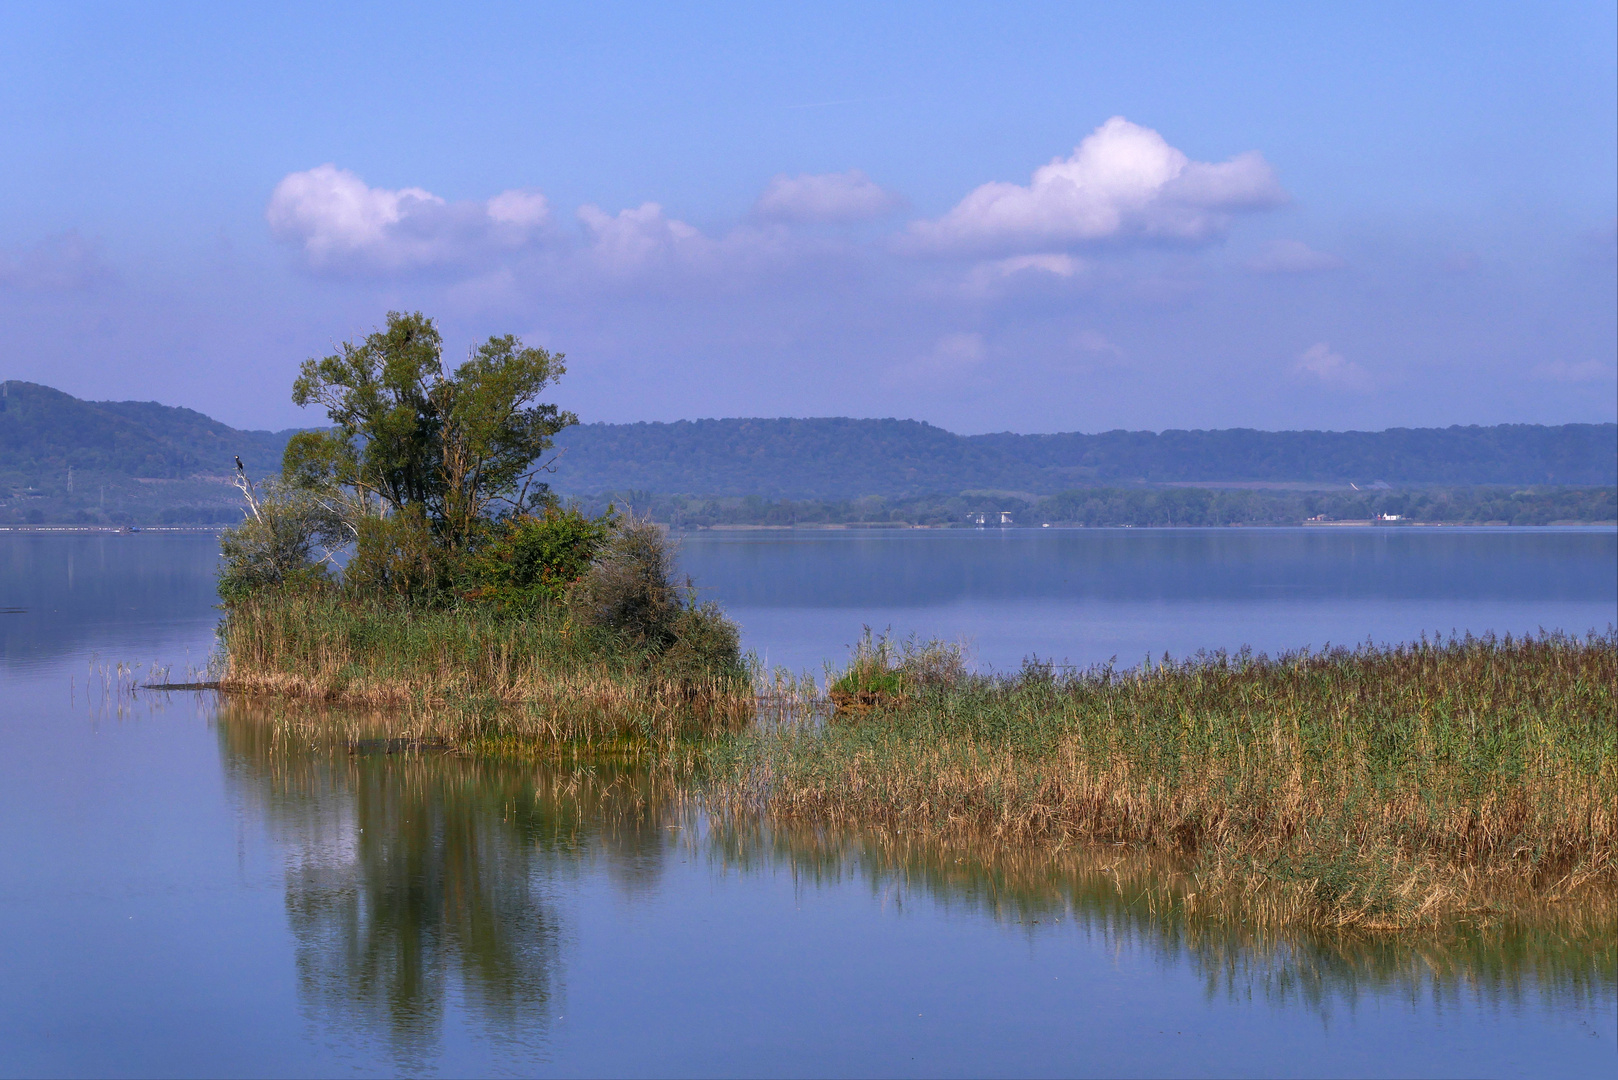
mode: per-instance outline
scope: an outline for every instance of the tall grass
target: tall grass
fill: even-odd
[[[777,819],[975,836],[999,842],[1110,843],[1167,850],[1191,861],[1193,903],[1267,906],[1272,920],[1348,926],[1407,926],[1474,911],[1495,910],[1525,890],[1547,903],[1618,885],[1618,725],[1615,721],[1618,638],[1605,636],[1462,639],[1279,657],[1209,655],[1124,672],[1065,673],[1034,663],[1012,678],[960,677],[946,683],[866,671],[874,654],[866,647],[835,686],[855,696],[868,681],[890,695],[886,706],[853,713],[845,724],[787,726],[737,737],[712,749],[712,796],[719,805],[750,807]],[[938,658],[911,650],[936,672]]]
[[[440,734],[448,731],[460,739],[543,746],[563,743],[644,747],[720,733],[745,725],[752,713],[752,691],[746,673],[678,674],[665,671],[648,652],[605,632],[577,628],[559,608],[545,604],[519,617],[474,604],[460,609],[432,610],[318,594],[282,594],[232,605],[221,627],[222,691],[287,696],[349,706],[401,708]]]

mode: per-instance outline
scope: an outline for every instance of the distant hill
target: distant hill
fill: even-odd
[[[279,470],[282,452],[293,431],[239,431],[193,410],[150,402],[89,402],[43,385],[19,381],[0,382],[0,476],[20,478],[30,484],[51,483],[51,475],[72,466],[76,471],[149,478],[180,478],[198,474],[224,475],[232,471],[235,455],[240,454],[258,474]]]
[[[826,419],[732,419],[614,425],[588,424],[565,431],[558,442],[565,449],[551,482],[560,491],[581,495],[616,490],[801,499],[891,498],[986,489],[1046,494],[1079,487],[1202,483],[1366,485],[1611,485],[1618,482],[1618,424],[1509,425],[1352,432],[1226,430],[961,436],[917,421]]]
[[[563,433],[554,487],[565,494],[581,496],[633,491],[672,495],[811,500],[900,499],[988,490],[1046,496],[1078,488],[1123,488],[1189,484],[1247,486],[1386,484],[1398,486],[1611,486],[1618,482],[1618,425],[1506,425],[1354,432],[1173,431],[961,436],[918,421],[822,419],[737,419],[579,426]],[[240,498],[227,481],[238,453],[255,477],[277,472],[285,444],[294,431],[239,431],[195,411],[151,402],[90,402],[33,382],[0,382],[0,522],[220,522],[240,519]]]
[[[278,471],[283,450],[293,431],[239,431],[193,410],[146,402],[90,402],[39,384],[11,380],[0,384],[0,523],[214,523],[240,520],[240,496],[227,482],[238,453],[256,477]]]

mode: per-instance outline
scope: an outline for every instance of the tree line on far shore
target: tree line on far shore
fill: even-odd
[[[611,491],[577,501],[586,510],[616,505],[674,527],[859,525],[973,526],[981,514],[986,525],[999,524],[1003,513],[1017,526],[1160,527],[1275,526],[1296,525],[1311,521],[1362,521],[1393,517],[1413,523],[1535,525],[1558,523],[1611,523],[1618,519],[1618,487],[1597,488],[1439,488],[1336,492],[1185,488],[1085,488],[1040,498],[1022,493],[981,492],[888,499],[770,501],[758,497],[726,498],[658,494],[641,490]]]

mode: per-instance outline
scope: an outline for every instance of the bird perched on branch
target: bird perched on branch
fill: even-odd
[[[244,465],[239,455],[235,455],[235,465],[238,472],[244,471]]]

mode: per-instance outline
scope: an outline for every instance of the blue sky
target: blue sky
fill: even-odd
[[[85,397],[159,399],[255,428],[315,422],[287,399],[297,363],[379,323],[389,308],[419,308],[438,318],[455,352],[491,333],[514,332],[570,357],[558,398],[586,419],[630,420],[742,415],[901,415],[968,432],[1190,427],[1340,428],[1615,419],[1618,414],[1618,17],[1609,3],[1535,5],[818,5],[363,7],[8,6],[0,10],[0,377],[41,381]]]

